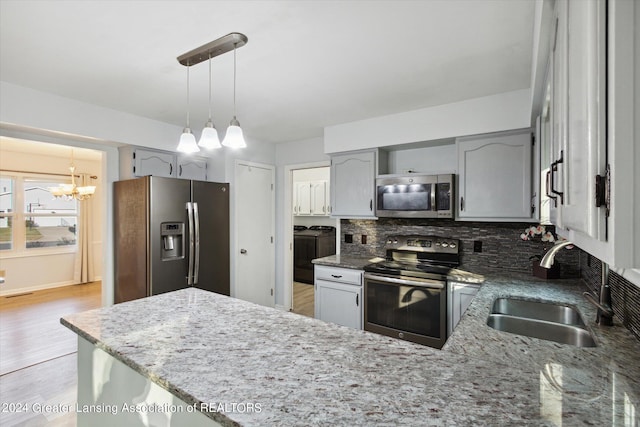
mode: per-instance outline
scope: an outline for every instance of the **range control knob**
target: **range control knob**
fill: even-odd
[[[449,244],[450,248],[455,248],[456,246],[456,244],[452,242],[452,243]]]
[[[387,241],[387,244],[391,244],[392,242],[391,238],[390,240],[389,238]]]
[[[442,247],[443,247],[445,248],[449,246],[450,245],[446,242],[442,242]]]

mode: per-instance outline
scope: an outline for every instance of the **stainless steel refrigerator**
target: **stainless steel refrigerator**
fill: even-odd
[[[114,182],[115,278],[115,289],[114,302],[118,303],[185,288],[192,286],[226,295],[230,294],[229,213],[229,185],[225,183],[206,182],[150,176]]]

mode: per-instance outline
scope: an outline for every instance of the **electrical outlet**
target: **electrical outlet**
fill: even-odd
[[[477,240],[472,243],[474,243],[473,248],[473,252],[478,252],[478,253],[482,252],[482,241],[477,241]]]
[[[362,244],[366,244],[367,242],[367,235],[361,235],[361,242]]]
[[[353,243],[353,235],[351,234],[346,234],[344,235],[345,243]]]

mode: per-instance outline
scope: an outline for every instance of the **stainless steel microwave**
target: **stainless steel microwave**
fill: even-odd
[[[381,217],[420,218],[453,218],[454,208],[454,174],[435,175],[413,174],[412,175],[380,177],[376,181],[376,216]]]

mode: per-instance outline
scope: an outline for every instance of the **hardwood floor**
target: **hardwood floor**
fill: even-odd
[[[314,317],[314,286],[310,284],[295,282],[293,284],[293,307],[292,312],[310,317]]]
[[[69,286],[35,292],[23,295],[0,298],[0,376],[77,351],[77,335],[60,324],[59,318],[65,315],[101,307],[101,282]]]
[[[74,408],[77,400],[77,336],[59,323],[59,319],[64,315],[101,307],[101,282],[95,282],[87,284],[70,286],[40,291],[18,296],[0,298],[0,400],[5,403],[29,405],[30,411],[0,411],[0,426],[76,426],[76,414],[73,410],[61,412],[49,411],[34,411],[32,405],[52,405],[62,408]]]

